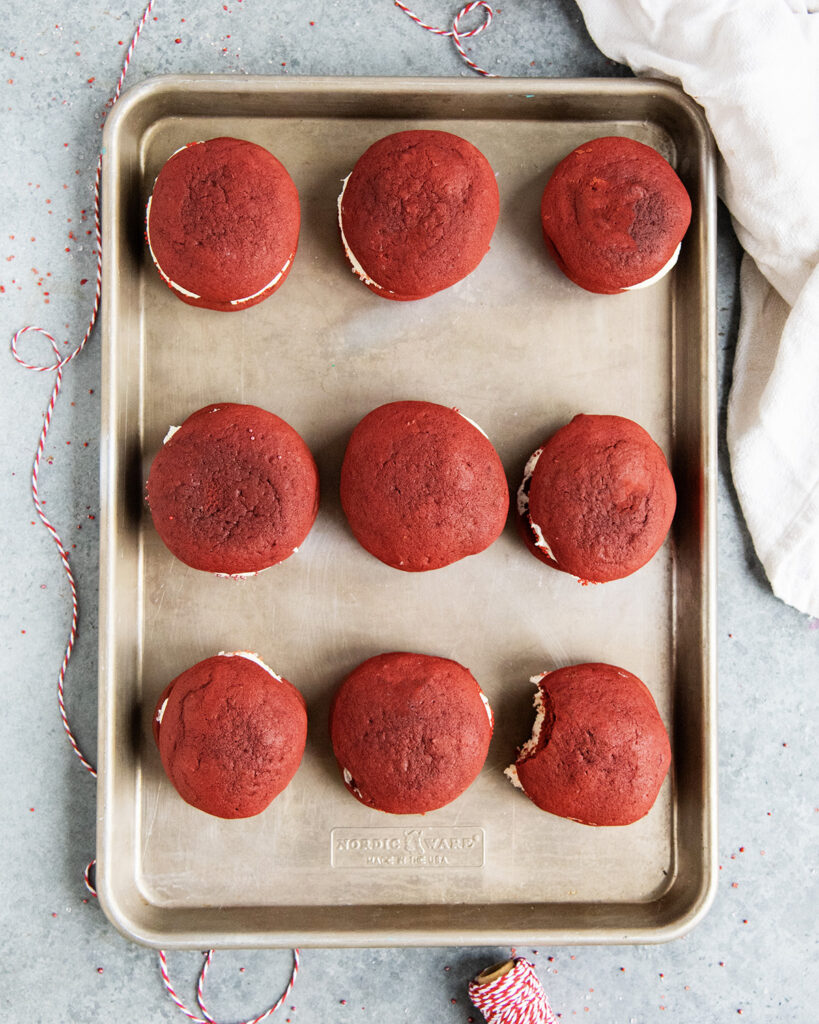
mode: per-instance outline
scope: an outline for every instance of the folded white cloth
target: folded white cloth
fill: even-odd
[[[673,80],[703,106],[720,152],[720,188],[745,254],[741,274],[741,317],[728,414],[728,441],[734,482],[755,547],[776,595],[799,610],[819,617],[819,185],[819,12],[819,0],[577,0],[593,40],[610,58],[629,65],[637,74]]]

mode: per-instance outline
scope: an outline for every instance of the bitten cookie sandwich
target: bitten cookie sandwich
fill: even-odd
[[[579,664],[534,677],[536,717],[531,739],[520,748],[517,759],[505,774],[542,810],[589,825],[606,826],[631,824],[646,815],[653,805],[672,761],[668,737],[651,693],[642,681],[628,671],[606,664]]]
[[[573,281],[588,291],[611,294],[648,286],[667,274],[677,261],[681,243],[691,220],[691,203],[687,191],[669,163],[654,149],[629,138],[603,137],[584,143],[559,163],[542,194],[541,215],[544,240],[557,265]]]
[[[319,497],[318,471],[309,449],[297,432],[278,416],[254,406],[228,403],[206,406],[188,417],[181,426],[170,430],[150,469],[146,492],[154,524],[165,545],[177,558],[195,569],[227,576],[249,576],[289,558],[303,542],[316,519]]]
[[[178,675],[158,698],[153,719],[153,732],[164,770],[181,797],[192,806],[217,817],[229,819],[250,817],[263,811],[289,784],[301,761],[306,742],[307,720],[304,698],[291,683],[274,673],[255,653],[240,651],[207,658]]]
[[[194,306],[223,311],[235,311],[257,304],[277,290],[288,276],[296,253],[300,224],[300,209],[297,189],[283,165],[263,147],[242,139],[218,138],[189,144],[172,155],[161,169],[148,202],[146,218],[146,236],[150,254],[162,279],[181,300]]]
[[[353,271],[376,295],[395,300],[412,300],[426,297],[453,285],[472,272],[486,255],[499,213],[499,192],[492,168],[481,152],[468,141],[444,131],[413,130],[388,135],[368,148],[345,180],[338,202],[340,237]]]
[[[544,562],[587,582],[606,582],[630,575],[649,561],[663,543],[673,519],[677,499],[674,483],[663,453],[643,427],[624,417],[580,414],[550,437],[528,460],[517,496],[518,529],[529,550]]]
[[[387,653],[369,659],[352,671],[339,686],[330,709],[330,732],[333,748],[346,787],[360,802],[379,810],[397,814],[423,813],[442,807],[458,797],[477,777],[485,760],[493,730],[493,719],[489,704],[472,674],[455,660],[410,653]]]
[[[481,430],[456,410],[429,402],[401,401],[380,406],[363,418],[351,435],[342,464],[340,490],[342,506],[353,533],[366,550],[390,566],[410,572],[436,569],[483,550],[500,535],[507,517],[509,497],[504,470],[497,452]]]

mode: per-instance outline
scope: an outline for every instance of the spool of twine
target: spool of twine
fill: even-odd
[[[485,1018],[488,1024],[556,1024],[556,1019],[532,963],[520,956],[491,966],[482,971],[469,985],[469,995],[472,1002]]]

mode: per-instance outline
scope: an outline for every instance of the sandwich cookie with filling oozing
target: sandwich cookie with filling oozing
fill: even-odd
[[[473,271],[486,254],[499,215],[499,193],[493,170],[479,149],[457,135],[435,130],[411,130],[388,135],[366,150],[344,182],[337,206],[342,245],[355,274],[376,294],[394,300],[417,300],[454,285]]]
[[[298,549],[312,527],[318,510],[319,481],[317,468],[307,445],[291,426],[274,414],[255,406],[227,403],[206,406],[188,417],[181,427],[171,429],[152,464],[146,490],[154,524],[165,545],[177,558],[195,569],[226,576],[249,576],[284,560]]]
[[[582,144],[559,163],[544,190],[540,211],[544,240],[558,267],[574,282],[590,292],[610,294],[646,287],[663,278],[677,262],[682,241],[691,220],[691,202],[687,191],[670,164],[655,149],[626,137],[604,137]]]
[[[534,700],[536,716],[531,739],[520,748],[515,763],[505,770],[508,777],[542,810],[588,825],[602,826],[629,825],[645,816],[653,806],[669,768],[671,755],[669,740],[652,695],[643,682],[629,672],[608,664],[592,663],[571,666],[531,678],[538,688]]]
[[[397,652],[379,655],[362,663],[343,680],[334,697],[330,713],[330,732],[333,749],[346,787],[361,802],[374,809],[397,814],[425,813],[444,806],[460,795],[477,777],[485,761],[494,726],[490,704],[467,668],[452,660],[418,654]]]
[[[643,427],[624,417],[601,415],[579,415],[551,436],[528,460],[517,495],[518,529],[529,550],[544,562],[587,582],[606,582],[630,575],[649,561],[662,544],[668,532],[677,503],[674,483],[663,453]]]
[[[187,145],[174,153],[160,170],[146,209],[146,237],[151,257],[162,279],[179,298],[191,305],[221,311],[236,311],[260,303],[282,285],[292,266],[299,238],[300,208],[297,189],[283,165],[263,147],[241,139],[217,138]]]
[[[167,776],[185,802],[207,813],[224,819],[245,818],[259,814],[287,787],[299,765],[306,745],[307,719],[304,698],[294,686],[271,670],[255,653],[239,651],[207,658],[178,675],[160,695],[153,715],[153,735]]]
[[[434,570],[485,549],[498,537],[504,527],[509,505],[508,487],[500,458],[485,434],[458,410],[428,402],[400,401],[380,406],[363,418],[351,435],[342,464],[340,490],[342,507],[355,537],[368,552],[392,567],[411,572]]]

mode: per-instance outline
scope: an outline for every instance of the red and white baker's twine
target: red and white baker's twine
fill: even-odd
[[[31,486],[33,500],[38,517],[51,536],[58,550],[71,592],[72,614],[68,640],[58,675],[58,701],[61,719],[71,746],[81,763],[92,776],[96,777],[96,770],[81,752],[68,721],[64,700],[65,677],[76,639],[79,612],[76,587],[68,553],[57,531],[46,515],[39,494],[39,472],[53,413],[61,388],[64,368],[81,353],[89,340],[97,319],[100,304],[102,272],[102,251],[100,223],[100,186],[103,154],[99,154],[96,166],[93,209],[96,252],[96,267],[94,297],[89,322],[82,340],[66,357],[60,359],[60,350],[54,337],[45,329],[29,325],[18,330],[12,338],[11,351],[14,358],[23,368],[40,372],[56,372],[55,381],[44,417],[32,469]],[[50,365],[27,363],[18,352],[18,340],[28,332],[39,334],[48,339],[57,361]],[[121,72],[109,106],[113,106],[119,98],[134,48],[146,21],[153,8],[155,0],[149,0],[136,28],[125,56]]]
[[[100,189],[103,157],[101,152],[97,159],[93,190],[93,207],[96,254],[95,290],[89,322],[80,343],[66,356],[61,359],[58,345],[52,334],[40,327],[28,325],[18,330],[12,338],[11,351],[14,359],[24,368],[38,372],[55,372],[56,376],[44,418],[32,467],[31,488],[34,505],[39,519],[51,536],[58,550],[71,592],[72,612],[68,641],[58,675],[57,695],[61,720],[72,749],[85,769],[96,779],[97,771],[81,751],[69,723],[64,700],[65,677],[76,639],[79,613],[76,585],[68,553],[56,529],[46,515],[39,493],[39,478],[41,462],[55,406],[61,389],[64,368],[78,356],[86,346],[96,323],[100,306],[102,274],[102,241],[100,223]],[[167,991],[178,1008],[197,1024],[217,1024],[204,1004],[204,982],[214,954],[213,949],[207,952],[197,987],[197,1000],[202,1016],[191,1013],[175,993],[168,975],[164,950],[159,950],[161,976]],[[18,350],[19,339],[30,331],[48,338],[56,361],[49,365],[25,362]],[[140,17],[125,55],[115,89],[107,106],[110,111],[119,99],[136,44],[157,0],[149,0]],[[258,1024],[273,1014],[289,996],[299,971],[299,950],[294,950],[294,964],[288,984],[277,1002],[260,1015],[241,1023]],[[87,890],[96,898],[97,892],[90,876],[96,864],[93,859],[85,868],[83,877]]]
[[[520,957],[515,959],[513,968],[507,973],[486,984],[478,984],[476,980],[469,984],[469,997],[490,1024],[556,1024],[556,1020],[545,993],[531,962]]]
[[[91,874],[93,870],[95,873],[96,860],[92,859],[87,865],[83,873],[83,878],[85,886],[92,896],[97,897],[98,895],[95,885],[91,880]]]
[[[498,77],[474,62],[467,54],[461,40],[476,36],[488,29],[491,24],[494,14],[492,7],[484,0],[475,0],[469,3],[460,10],[455,17],[451,29],[444,29],[427,24],[407,6],[399,0],[394,0],[394,4],[422,28],[434,34],[452,39],[453,43],[461,57],[470,68],[479,74],[488,77]],[[480,7],[484,17],[483,22],[475,28],[467,31],[460,31],[460,20]]]
[[[204,986],[207,973],[213,959],[214,951],[210,950],[206,954],[197,985],[197,1002],[202,1015],[200,1016],[190,1010],[180,999],[174,990],[168,974],[165,951],[159,950],[160,968],[163,982],[170,997],[178,1008],[192,1021],[196,1024],[216,1024],[215,1020],[208,1011],[204,999]],[[299,949],[293,949],[293,965],[290,978],[285,989],[277,1001],[258,1016],[241,1023],[243,1024],[258,1024],[269,1017],[279,1009],[288,998],[298,975],[300,964]]]

